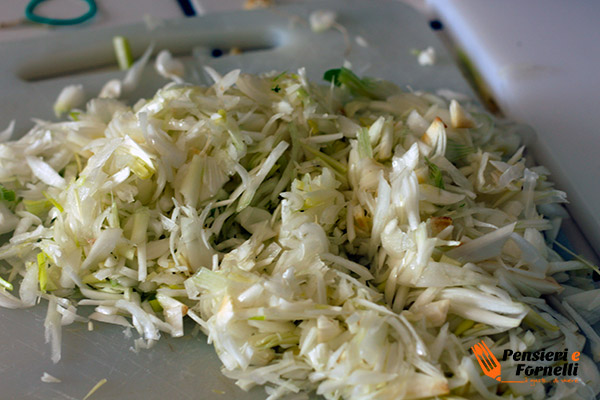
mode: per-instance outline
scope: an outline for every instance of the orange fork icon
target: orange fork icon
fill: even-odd
[[[500,382],[509,383],[524,383],[528,380],[520,381],[501,381],[501,366],[499,362],[488,347],[483,340],[479,343],[478,343],[471,347],[471,349],[475,355],[481,368],[485,375],[491,378]]]
[[[482,341],[471,347],[471,348],[477,359],[481,368],[486,376],[501,382],[501,367],[499,362],[485,343],[486,342]]]

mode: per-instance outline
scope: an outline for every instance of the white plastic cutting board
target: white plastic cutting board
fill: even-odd
[[[562,0],[429,0],[436,10],[459,48],[465,51],[488,86],[500,108],[509,118],[527,123],[536,131],[538,140],[532,148],[537,161],[551,169],[553,179],[568,195],[570,203],[567,208],[595,250],[600,256],[600,73],[598,67],[600,63],[600,26],[597,21],[600,16],[600,1],[571,2]]]
[[[164,27],[150,31],[142,24],[99,30],[91,30],[0,45],[0,126],[5,126],[13,119],[17,119],[17,130],[21,134],[33,124],[29,120],[32,116],[53,119],[52,105],[61,88],[67,84],[82,83],[90,96],[97,94],[105,81],[122,76],[115,66],[112,44],[113,35],[125,35],[130,41],[137,56],[154,40],[157,49],[168,48],[177,55],[190,55],[192,47],[202,47],[196,60],[187,57],[191,80],[205,80],[198,63],[209,64],[221,73],[240,66],[244,71],[256,73],[271,70],[293,70],[305,66],[311,79],[319,80],[326,69],[341,66],[345,58],[351,62],[356,72],[389,79],[401,86],[427,90],[446,88],[464,93],[472,93],[422,16],[406,6],[393,2],[340,0],[249,12],[218,14],[198,18],[167,21]],[[260,399],[266,397],[262,388],[244,393],[220,373],[220,362],[203,335],[174,339],[165,335],[155,348],[135,354],[129,350],[133,340],[125,338],[121,329],[96,323],[94,331],[88,332],[85,324],[74,324],[63,329],[62,361],[55,365],[51,363],[49,346],[44,344],[43,331],[45,303],[30,311],[0,309],[0,399],[80,399],[100,380],[106,378],[107,382],[93,395],[92,399]],[[324,8],[338,10],[339,21],[349,31],[352,48],[346,58],[344,36],[334,30],[319,34],[312,33],[305,20],[311,10]],[[132,97],[149,96],[165,82],[148,67],[141,87]],[[436,48],[439,60],[434,67],[420,67],[410,50],[428,47]],[[214,48],[227,49],[235,46],[247,50],[240,55],[210,58],[210,50]],[[63,381],[58,384],[41,383],[40,378],[45,371]],[[361,35],[370,45],[365,48],[355,44],[355,35]]]

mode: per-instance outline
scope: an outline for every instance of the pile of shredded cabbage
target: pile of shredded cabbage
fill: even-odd
[[[10,233],[10,240],[0,248],[0,305],[11,308],[33,307],[40,297],[47,300],[46,334],[55,363],[60,359],[61,326],[76,322],[102,321],[137,330],[136,348],[150,347],[163,334],[182,337],[186,315],[208,336],[223,364],[223,373],[244,389],[264,384],[270,399],[312,390],[328,399],[413,399],[439,396],[487,398],[593,398],[600,390],[600,377],[593,360],[582,354],[577,383],[501,384],[483,375],[469,347],[483,339],[500,360],[504,349],[582,352],[588,336],[593,355],[600,356],[600,339],[590,326],[600,320],[599,290],[588,264],[580,260],[564,261],[553,248],[564,210],[565,194],[553,188],[545,168],[528,164],[515,126],[503,124],[472,107],[428,93],[402,91],[382,81],[362,80],[344,69],[334,72],[331,85],[308,83],[304,71],[256,76],[233,71],[223,76],[209,70],[215,82],[210,88],[174,82],[131,107],[114,98],[94,98],[83,110],[70,112],[70,121],[54,123],[40,121],[20,140],[0,143],[1,233]],[[502,378],[515,378],[515,365],[509,360],[502,363]],[[95,307],[89,316],[80,306]]]

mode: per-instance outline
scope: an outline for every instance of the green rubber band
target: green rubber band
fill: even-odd
[[[25,11],[25,17],[31,21],[42,24],[53,25],[74,25],[82,23],[94,17],[97,11],[97,7],[94,0],[81,0],[88,4],[89,10],[84,14],[78,17],[67,19],[59,19],[40,16],[34,13],[36,7],[41,3],[48,0],[31,0],[27,5]]]

